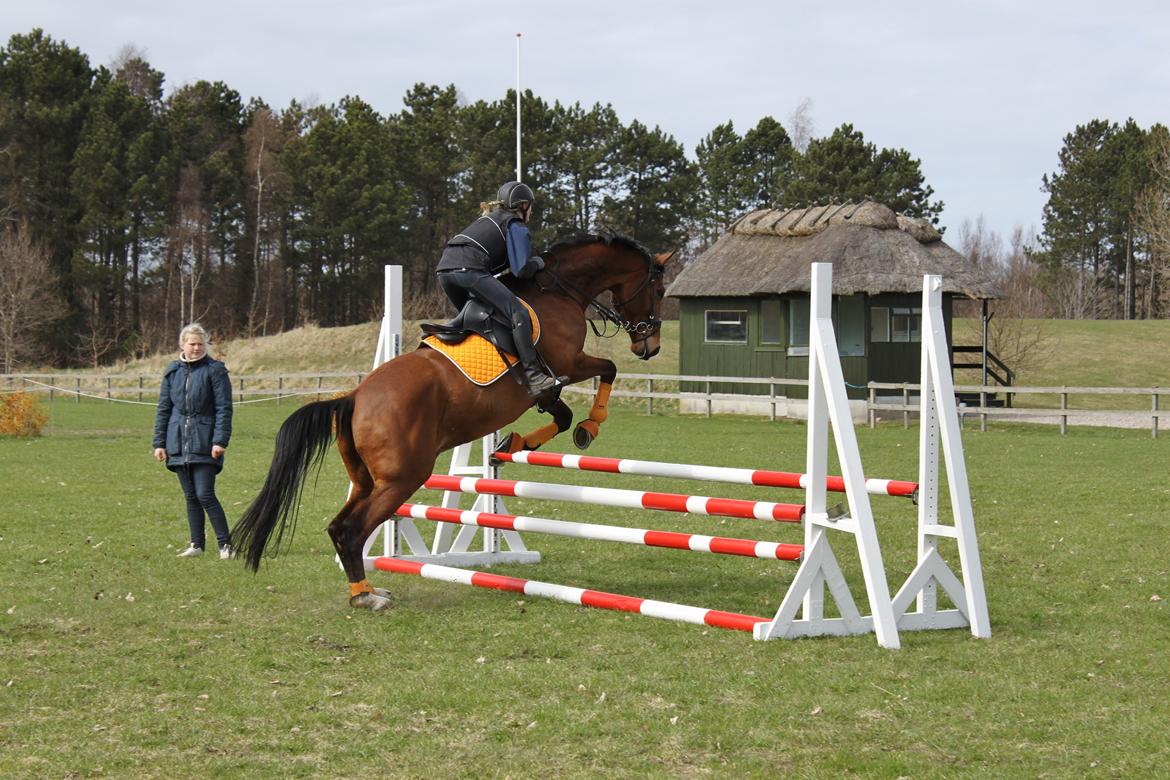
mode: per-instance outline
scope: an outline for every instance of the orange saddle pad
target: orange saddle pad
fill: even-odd
[[[506,353],[506,364],[496,347],[479,334],[472,334],[457,344],[445,343],[435,336],[427,336],[422,340],[422,344],[444,355],[475,385],[487,386],[499,380],[518,359],[513,355]],[[527,303],[520,300],[531,316],[534,345],[540,341],[540,325],[537,315]]]

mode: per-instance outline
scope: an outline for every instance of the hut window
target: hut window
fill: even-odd
[[[835,327],[839,353],[843,356],[864,356],[864,301],[862,296],[857,295],[839,297],[834,301]]]
[[[891,341],[898,342],[919,342],[921,338],[920,328],[921,316],[921,308],[895,307],[891,310],[890,326],[891,334]]]
[[[807,355],[809,342],[810,298],[791,298],[789,302],[789,353],[795,355]]]
[[[781,341],[781,329],[782,307],[780,299],[762,299],[760,307],[760,318],[759,341],[760,345],[779,345]]]
[[[861,356],[865,355],[864,342],[864,299],[860,296],[835,297],[832,303],[831,315],[837,340],[839,354],[843,356]],[[789,300],[789,355],[808,355],[809,339],[810,298],[794,298]]]
[[[719,343],[747,343],[747,311],[719,310],[706,310],[705,315],[705,341]]]
[[[871,342],[887,342],[908,343],[921,341],[921,309],[917,307],[873,307],[871,311]]]
[[[884,343],[890,341],[890,311],[889,307],[873,307],[871,310],[871,341],[877,343]]]

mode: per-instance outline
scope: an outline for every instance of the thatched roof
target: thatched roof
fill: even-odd
[[[882,204],[870,201],[855,204],[816,206],[799,209],[760,210],[745,215],[701,255],[685,267],[666,292],[674,297],[725,296],[762,296],[798,291],[809,292],[811,262],[833,263],[833,290],[836,295],[921,292],[923,274],[942,275],[944,291],[976,299],[997,298],[1001,294],[995,283],[968,260],[941,240],[940,234],[926,220],[898,215]]]

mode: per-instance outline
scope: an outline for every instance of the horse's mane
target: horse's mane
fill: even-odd
[[[600,243],[606,246],[615,246],[627,248],[638,253],[650,263],[653,259],[649,250],[633,238],[614,232],[607,231],[602,233],[579,233],[572,236],[556,239],[541,255],[555,256],[564,251],[585,245]]]

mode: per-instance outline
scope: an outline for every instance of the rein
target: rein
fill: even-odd
[[[632,323],[620,314],[616,309],[632,301],[657,277],[662,275],[663,269],[656,267],[652,260],[648,259],[647,276],[635,291],[623,301],[614,304],[612,308],[601,303],[596,296],[592,296],[566,280],[550,266],[545,267],[544,272],[551,275],[557,286],[573,300],[584,308],[591,306],[606,325],[599,329],[593,319],[585,318],[596,336],[606,338],[617,336],[618,332],[624,331],[645,341],[657,327],[661,325],[661,320],[652,316]],[[618,330],[610,333],[608,327],[609,322],[616,325]]]

